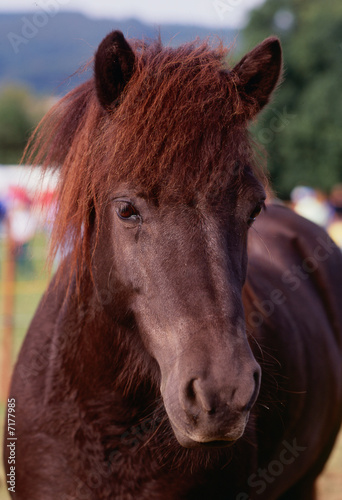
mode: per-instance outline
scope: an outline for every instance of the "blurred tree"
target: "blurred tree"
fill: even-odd
[[[268,0],[257,10],[252,11],[249,22],[244,32],[245,51],[272,34],[279,36],[283,45],[285,67],[284,80],[273,102],[253,127],[258,141],[264,145],[268,153],[268,164],[274,188],[280,197],[288,197],[291,190],[295,185],[307,185],[328,191],[335,183],[342,182],[342,105],[341,92],[342,70],[342,3],[334,0]]]
[[[30,94],[27,89],[19,87],[4,87],[0,93],[0,163],[6,164],[19,162],[25,145],[30,134],[44,113],[46,107],[44,104],[46,100],[41,100]]]

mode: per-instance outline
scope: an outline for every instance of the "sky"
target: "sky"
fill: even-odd
[[[221,28],[229,27],[242,28],[247,20],[248,11],[252,8],[262,4],[264,0],[9,0],[0,0],[0,12],[36,11],[49,9],[56,12],[63,10],[78,11],[95,18],[114,18],[118,19],[135,18],[148,23],[180,23]]]

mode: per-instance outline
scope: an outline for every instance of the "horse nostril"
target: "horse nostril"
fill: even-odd
[[[192,423],[195,424],[197,423],[198,416],[200,412],[200,409],[198,405],[198,397],[195,385],[197,378],[192,378],[185,386],[182,392],[180,397],[181,405],[183,409]]]
[[[196,396],[194,386],[195,378],[194,378],[190,380],[185,389],[185,395],[188,401],[194,402],[196,398]]]
[[[261,371],[260,366],[259,368],[255,370],[253,374],[254,386],[254,390],[252,396],[249,401],[245,408],[246,411],[250,411],[254,404],[258,396],[260,387]]]
[[[207,378],[193,377],[183,385],[183,389],[180,396],[181,406],[190,418],[196,418],[203,412],[211,416],[222,412],[227,406],[232,410],[240,408],[240,411],[250,411],[254,404],[259,394],[261,375],[261,370],[259,365],[255,365],[252,373],[246,374],[245,381],[234,385],[236,386],[216,385]]]
[[[184,393],[185,399],[185,403],[184,408],[191,412],[196,414],[200,411],[203,410],[210,414],[215,413],[215,408],[212,403],[209,399],[207,392],[203,386],[202,388],[203,383],[204,382],[197,378],[193,378],[186,384]]]
[[[199,379],[195,379],[193,384],[193,388],[194,392],[195,402],[199,410],[204,411],[210,415],[212,415],[216,413],[215,393],[210,386],[207,385],[203,380]]]
[[[254,371],[253,377],[255,384],[256,387],[259,387],[260,383],[260,369],[258,369]]]

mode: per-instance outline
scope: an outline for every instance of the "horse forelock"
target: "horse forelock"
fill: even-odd
[[[186,44],[177,48],[162,47],[159,40],[148,45],[137,41],[130,42],[136,53],[135,70],[116,107],[109,113],[99,105],[93,78],[67,94],[48,114],[37,128],[27,148],[26,159],[33,164],[41,164],[46,170],[51,167],[59,170],[58,207],[52,235],[51,258],[63,247],[71,248],[71,259],[74,269],[90,262],[90,236],[94,234],[93,223],[100,224],[102,210],[108,203],[116,186],[121,182],[129,182],[149,195],[157,193],[160,198],[180,198],[186,203],[198,192],[205,196],[216,195],[237,183],[244,164],[253,165],[253,153],[246,127],[246,117],[249,113],[239,96],[234,78],[227,65],[229,51],[220,43],[213,46],[208,42]]]
[[[147,193],[157,191],[161,197],[173,197],[177,192],[183,200],[191,198],[195,192],[208,192],[225,187],[231,180],[236,160],[240,159],[240,164],[251,162],[251,153],[246,135],[244,112],[233,77],[223,63],[228,51],[220,45],[213,49],[207,43],[198,45],[188,44],[177,49],[163,48],[157,43],[138,52],[135,72],[123,96],[121,105],[112,116],[112,122],[105,127],[101,139],[108,147],[106,172],[114,183],[118,180],[125,179],[144,188]]]

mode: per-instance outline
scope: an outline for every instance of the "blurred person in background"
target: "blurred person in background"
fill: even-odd
[[[35,271],[29,253],[29,246],[36,232],[38,221],[31,209],[32,205],[32,202],[24,189],[20,188],[12,187],[9,194],[10,200],[9,199],[7,218],[7,229],[13,254],[14,257],[19,267],[19,271],[21,271],[25,274],[31,274]]]
[[[328,232],[330,236],[340,248],[342,251],[342,184],[341,184],[334,187],[331,193],[330,199],[330,203],[334,211],[334,215],[332,220],[328,227]]]
[[[0,229],[1,227],[3,222],[6,216],[6,207],[5,202],[0,199]]]
[[[293,210],[300,215],[325,228],[327,227],[333,215],[333,212],[329,203],[325,195],[321,192],[312,188],[304,186],[296,186],[291,193],[291,201]]]

